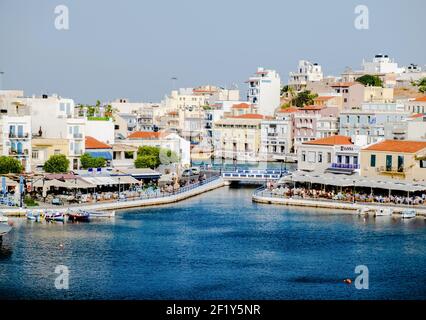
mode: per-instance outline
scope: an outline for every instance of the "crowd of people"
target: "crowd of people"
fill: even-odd
[[[340,191],[320,189],[320,190],[312,188],[300,187],[295,188],[284,185],[277,185],[272,183],[268,183],[267,188],[273,195],[280,196],[307,199],[320,199],[340,201],[351,202],[360,202],[383,203],[406,205],[423,205],[426,201],[426,193],[410,195],[401,195],[400,193],[393,195],[389,192],[388,195],[378,194],[356,191],[350,188],[343,189]]]

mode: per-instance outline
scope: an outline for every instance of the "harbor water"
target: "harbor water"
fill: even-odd
[[[253,203],[251,199],[254,188],[242,187],[224,187],[175,204],[117,212],[114,219],[101,219],[87,223],[34,223],[21,218],[13,218],[14,228],[3,240],[0,249],[0,299],[426,299],[426,224],[423,218],[403,220],[395,217],[364,218],[347,212],[291,207]],[[368,267],[368,289],[357,289],[355,285],[355,268],[360,265]],[[57,289],[55,268],[61,265],[69,269],[68,289]],[[343,279],[353,279],[352,284],[346,284]]]

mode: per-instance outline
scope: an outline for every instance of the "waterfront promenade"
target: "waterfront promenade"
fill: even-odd
[[[35,208],[18,208],[2,209],[2,213],[6,216],[24,216],[28,211],[41,209],[54,210],[58,212],[65,212],[69,209],[76,210],[88,210],[95,211],[116,210],[159,205],[177,202],[224,186],[227,183],[219,176],[213,176],[202,182],[200,182],[187,186],[181,188],[175,192],[171,193],[159,193],[151,195],[145,195],[139,198],[130,200],[124,200],[107,202],[89,203],[64,206],[59,207],[57,206],[52,206],[41,208],[33,207]]]
[[[395,211],[399,212],[406,209],[412,209],[416,211],[416,215],[426,217],[426,206],[417,206],[399,205],[375,203],[347,202],[336,200],[314,199],[315,198],[284,197],[284,196],[275,194],[262,187],[254,192],[252,196],[252,201],[258,203],[273,204],[304,207],[319,208],[354,211],[352,213],[357,213],[358,209],[365,208],[381,208],[386,207],[391,208]]]

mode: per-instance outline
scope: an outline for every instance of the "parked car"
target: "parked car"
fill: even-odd
[[[196,173],[195,174],[193,170],[189,169],[185,169],[182,173],[182,177],[190,177],[198,175]]]
[[[190,170],[192,170],[193,174],[198,175],[200,174],[200,168],[196,167],[191,167]]]

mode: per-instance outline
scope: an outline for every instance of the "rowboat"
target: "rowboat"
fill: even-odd
[[[86,212],[70,212],[72,213],[68,213],[68,218],[70,221],[74,221],[87,222],[90,220],[90,213]]]
[[[364,206],[362,207],[357,210],[358,214],[359,215],[366,216],[370,214],[371,213],[375,213],[375,209],[370,207]]]

